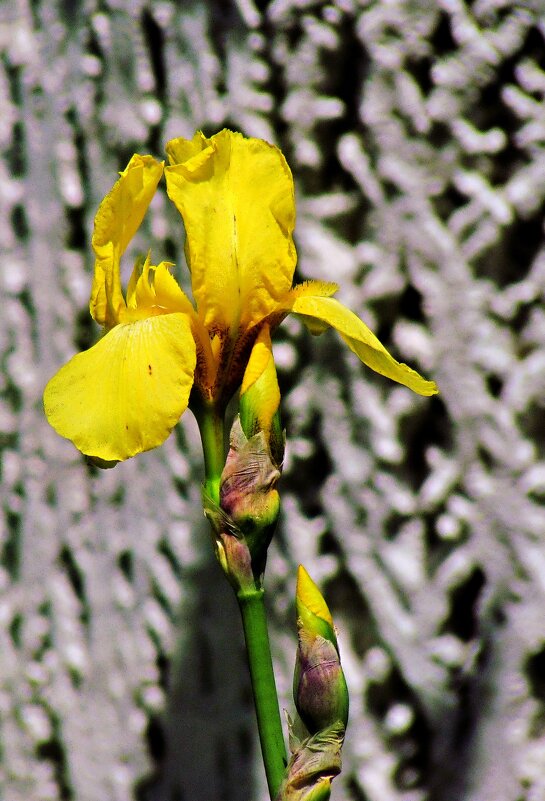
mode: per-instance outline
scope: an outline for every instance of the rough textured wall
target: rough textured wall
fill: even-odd
[[[353,706],[343,774],[334,787],[335,801],[541,801],[545,796],[545,344],[543,211],[545,195],[545,33],[542,2],[498,0],[336,0],[327,4],[305,0],[185,2],[4,0],[0,5],[0,454],[0,795],[7,801],[181,801],[260,801],[265,797],[236,608],[214,563],[199,506],[200,453],[194,423],[187,419],[163,447],[104,473],[94,470],[44,423],[41,408],[42,386],[59,365],[96,336],[86,312],[92,271],[90,237],[95,207],[134,151],[160,154],[167,138],[228,126],[280,144],[297,181],[299,276],[339,281],[341,299],[361,314],[398,356],[438,381],[441,397],[425,400],[370,373],[329,333],[314,341],[293,321],[286,321],[276,341],[290,451],[285,476],[283,525],[272,551],[268,578],[279,684],[288,708],[294,648],[293,597],[296,564],[302,560],[325,591],[338,624]],[[176,215],[158,195],[134,247],[183,264],[182,232]]]

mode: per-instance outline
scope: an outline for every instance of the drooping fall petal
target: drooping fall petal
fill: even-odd
[[[92,348],[73,357],[49,382],[44,393],[44,407],[48,420],[59,434],[71,440],[82,453],[107,461],[120,461],[159,445],[165,440],[187,406],[196,360],[195,345],[188,317],[183,314],[166,314],[115,326]]]
[[[377,372],[399,383],[424,396],[430,396],[438,392],[435,382],[426,380],[415,371],[406,365],[395,360],[368,327],[351,311],[334,298],[308,295],[295,296],[290,310],[300,316],[313,333],[318,333],[328,326],[335,328],[351,350],[368,366]]]
[[[192,140],[178,139],[166,145],[171,164],[165,170],[167,191],[183,218],[187,236],[186,251],[191,274],[193,292],[201,320],[214,331],[220,328],[234,330],[265,318],[290,291],[296,260],[296,254],[292,236],[295,220],[294,188],[290,170],[279,148],[258,139],[246,139],[240,134],[225,130],[208,139],[198,132]]]
[[[130,241],[138,229],[154,194],[163,172],[163,163],[157,161],[150,156],[134,155],[107,196],[102,201],[96,214],[92,245],[96,255],[95,270],[90,303],[91,314],[98,323],[111,328],[119,319],[119,314],[126,304],[122,294],[120,272],[120,260]]]

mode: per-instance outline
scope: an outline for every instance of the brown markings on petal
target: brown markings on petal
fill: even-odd
[[[212,364],[204,350],[203,344],[198,335],[194,336],[196,347],[196,366],[194,374],[194,386],[201,396],[207,402],[212,402],[217,399],[217,388],[219,380],[219,375],[220,367],[225,349],[225,344],[228,338],[228,329],[217,326],[208,329],[207,333],[214,351],[218,352]],[[213,345],[213,340],[217,338],[220,344],[219,347]]]
[[[250,328],[240,333],[234,345],[228,365],[226,370],[221,378],[223,386],[222,393],[228,399],[238,390],[242,382],[243,376],[248,363],[253,346],[262,326],[261,321]]]
[[[271,331],[279,325],[286,315],[287,311],[277,311],[270,314],[244,331],[240,331],[234,343],[229,335],[229,328],[215,325],[208,329],[208,334],[211,342],[217,338],[220,343],[219,348],[214,346],[216,367],[213,375],[198,337],[195,337],[197,357],[197,362],[195,370],[194,386],[204,400],[208,402],[220,402],[226,405],[233,395],[239,388],[254,344],[263,326],[268,325]]]
[[[208,328],[208,333],[211,340],[216,336],[223,340],[226,336],[228,332],[228,328],[216,324]]]

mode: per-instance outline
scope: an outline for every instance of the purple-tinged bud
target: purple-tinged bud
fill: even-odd
[[[223,513],[227,515],[246,542],[250,551],[256,575],[261,574],[264,569],[267,549],[275,528],[280,508],[280,500],[276,485],[280,477],[280,472],[271,459],[271,455],[262,430],[248,440],[241,426],[240,420],[237,416],[232,427],[230,437],[230,448],[220,482],[220,505]]]
[[[205,515],[210,523],[216,556],[226,576],[236,591],[249,589],[255,586],[251,554],[247,542],[238,528],[229,516],[218,506],[212,500],[207,494],[203,491],[203,507]]]
[[[230,434],[230,448],[220,480],[220,507],[249,548],[254,574],[258,581],[264,572],[267,552],[276,524],[280,508],[280,499],[276,488],[281,472],[284,449],[284,435],[280,427],[279,414],[280,394],[275,369],[269,330],[265,325],[261,330],[254,344],[245,372],[240,392],[239,415],[235,418]]]
[[[345,728],[347,722],[349,703],[347,686],[340,662],[337,640],[330,612],[320,592],[304,568],[300,565],[298,573],[296,603],[298,618],[298,646],[294,676],[293,694],[297,710],[302,720],[311,734],[325,729],[340,721]]]

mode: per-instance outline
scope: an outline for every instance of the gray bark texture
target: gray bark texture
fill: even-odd
[[[281,146],[294,172],[297,195],[298,277],[338,281],[340,299],[365,319],[397,357],[438,381],[441,395],[427,400],[370,373],[331,331],[313,339],[296,320],[286,320],[274,339],[288,440],[282,523],[270,552],[267,582],[281,706],[291,711],[290,686],[295,651],[294,588],[297,563],[303,563],[322,588],[335,617],[352,704],[342,773],[333,787],[334,801],[543,801],[545,797],[545,275],[545,32],[542,2],[499,0],[214,0],[210,2],[121,0],[0,0],[0,798],[11,801],[264,801],[266,796],[236,604],[214,560],[200,505],[201,459],[196,425],[188,413],[164,446],[104,472],[89,467],[74,448],[48,428],[40,401],[46,380],[72,355],[98,336],[87,312],[93,265],[90,241],[96,207],[134,151],[161,157],[168,138],[229,127]],[[186,279],[181,220],[159,193],[126,260],[153,245],[153,258],[173,260]]]

